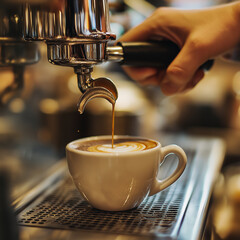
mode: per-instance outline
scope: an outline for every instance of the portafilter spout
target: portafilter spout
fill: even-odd
[[[112,104],[116,104],[115,103],[118,97],[118,93],[117,89],[115,85],[110,79],[103,77],[95,79],[91,78],[92,67],[86,66],[88,67],[79,67],[75,68],[75,73],[77,74],[78,78],[78,86],[81,92],[83,93],[80,98],[78,104],[78,111],[82,114],[84,111],[86,104],[91,100],[95,98],[103,98],[107,100]]]

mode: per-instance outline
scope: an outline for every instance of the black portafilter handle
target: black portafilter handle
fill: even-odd
[[[123,65],[142,67],[156,67],[166,69],[174,59],[177,55],[179,53],[180,49],[176,44],[171,41],[167,40],[163,40],[155,42],[118,42],[118,46],[122,47],[123,54],[123,58],[120,63]],[[200,69],[209,70],[212,66],[215,60],[209,60],[200,66]]]

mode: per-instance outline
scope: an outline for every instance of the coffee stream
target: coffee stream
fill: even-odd
[[[156,142],[149,140],[135,139],[133,140],[128,138],[114,140],[115,120],[115,103],[112,103],[112,130],[111,143],[107,140],[98,140],[88,141],[84,143],[77,147],[77,149],[85,151],[94,152],[112,153],[115,152],[133,152],[146,150],[152,148],[156,147]]]
[[[115,103],[112,103],[112,148],[114,148],[114,135],[115,121]]]

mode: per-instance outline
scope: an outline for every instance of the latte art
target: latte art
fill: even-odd
[[[133,139],[129,138],[125,138],[119,139],[121,138],[118,138],[114,139],[114,145],[112,148],[112,144],[111,139],[104,139],[92,140],[81,142],[74,144],[73,148],[74,148],[81,151],[91,152],[108,153],[120,153],[135,152],[144,151],[157,146],[157,142],[147,139],[137,139],[139,138]]]
[[[90,152],[100,152],[109,153],[122,152],[120,153],[127,152],[132,152],[141,151],[147,148],[148,147],[144,144],[140,142],[136,142],[132,141],[133,142],[124,142],[116,144],[112,147],[112,145],[110,144],[97,145],[89,147],[88,150]]]
[[[124,153],[140,151],[144,151],[153,148],[157,146],[157,142],[156,142],[152,140],[138,139],[139,138],[134,139],[128,138],[123,138],[121,139],[118,138],[114,139],[114,146],[112,146],[112,144],[111,139],[103,139],[86,141],[79,143],[74,144],[74,148],[78,150],[90,152],[109,153]]]

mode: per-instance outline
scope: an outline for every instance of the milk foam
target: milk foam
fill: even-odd
[[[92,152],[96,152],[113,153],[119,153],[132,152],[141,151],[147,148],[148,147],[144,144],[139,142],[124,142],[122,143],[114,144],[113,149],[111,144],[105,144],[92,146],[88,147],[88,151]]]

